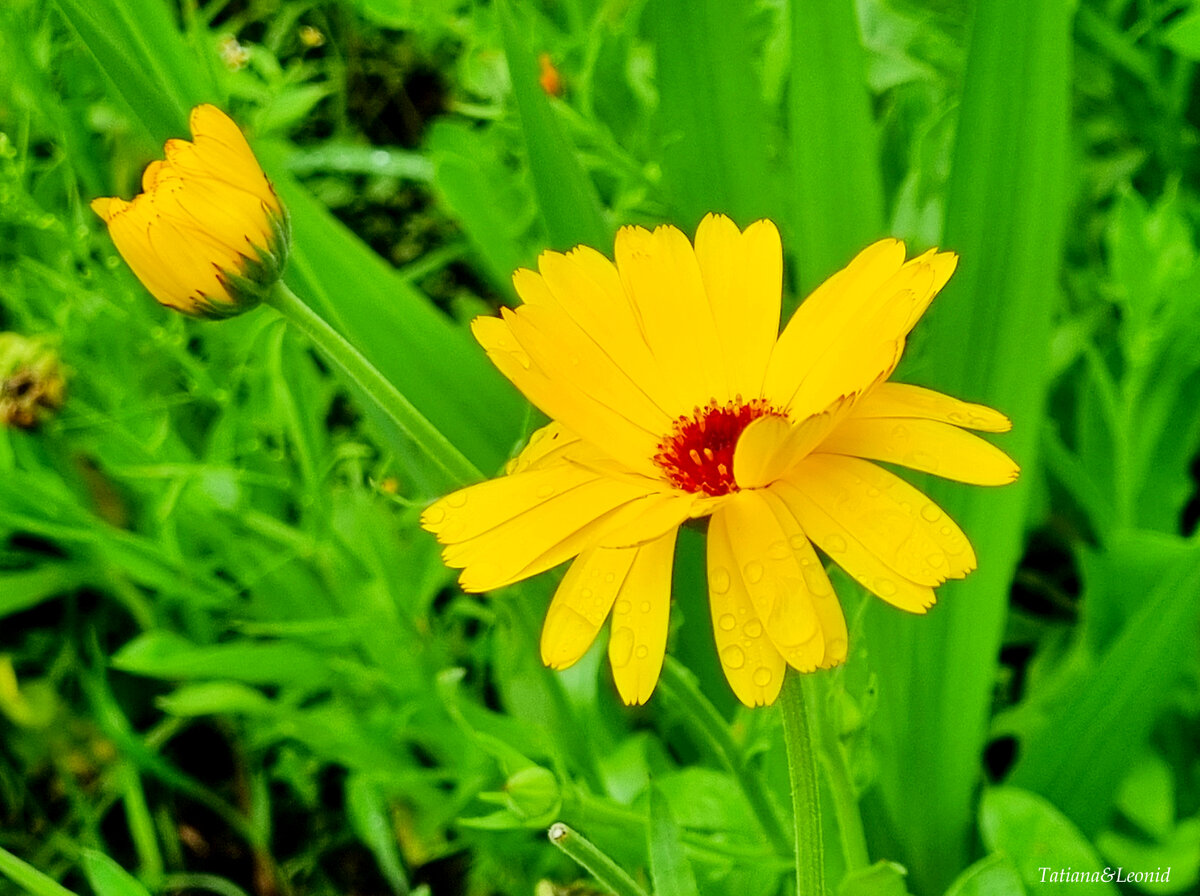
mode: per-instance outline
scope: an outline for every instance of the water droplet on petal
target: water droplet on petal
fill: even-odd
[[[771,670],[765,667],[761,667],[754,671],[752,678],[755,685],[759,687],[765,687],[770,684],[773,676]]]
[[[877,594],[882,597],[890,597],[897,593],[897,586],[895,582],[889,579],[880,577],[876,579],[873,590]]]
[[[467,495],[465,491],[459,491],[453,493],[446,497],[446,504],[453,508],[462,508],[467,502]]]
[[[721,616],[718,621],[718,627],[724,631],[731,631],[736,625],[736,618],[731,614],[728,613]]]
[[[763,627],[761,623],[758,619],[750,619],[743,626],[743,632],[749,639],[756,639],[762,636],[763,631]]]
[[[895,426],[892,431],[893,437],[897,439],[906,439],[908,436],[908,428],[902,424]]]
[[[789,541],[790,546],[795,550],[802,550],[809,544],[807,537],[800,534],[790,536]]]
[[[615,573],[609,572],[604,576],[604,580],[606,584],[612,584],[615,580]]]
[[[636,647],[635,655],[636,655],[638,659],[645,659],[649,653],[648,645],[642,644]]]
[[[720,656],[723,664],[726,668],[735,670],[740,669],[745,665],[745,655],[743,650],[739,647],[735,645],[731,645],[722,650]]]
[[[926,558],[928,564],[935,569],[944,565],[945,565],[945,557],[941,554],[931,554]]]
[[[590,588],[585,588],[581,590],[581,597],[584,601],[589,600],[593,597],[593,592]]]
[[[445,509],[439,505],[434,505],[425,512],[425,522],[430,525],[437,525],[444,521],[446,516]]]
[[[835,533],[828,537],[822,547],[829,553],[837,553],[844,552],[847,548],[847,543],[843,536]]]
[[[635,640],[635,634],[632,628],[622,627],[613,633],[609,651],[611,664],[615,669],[627,665],[631,658]]]
[[[727,593],[731,585],[731,578],[728,570],[722,567],[717,567],[710,570],[709,577],[710,588],[713,593],[718,595]]]
[[[648,614],[651,609],[651,605],[649,601],[643,601],[639,606],[639,612],[644,615]]]
[[[745,565],[743,570],[746,581],[750,584],[756,584],[763,579],[765,572],[763,565],[757,561],[751,561]]]
[[[948,526],[943,526],[940,530],[940,534],[945,537],[949,537],[952,533],[952,529]]]
[[[927,452],[917,451],[909,454],[906,459],[906,465],[916,469],[920,469],[930,472],[936,472],[940,466],[940,460],[935,456]]]
[[[948,415],[948,419],[953,423],[961,425],[966,419],[962,413],[958,411],[951,411]]]
[[[631,613],[632,609],[632,603],[628,600],[623,599],[616,602],[615,612],[620,615],[627,615]]]
[[[792,552],[784,541],[780,540],[771,544],[767,552],[769,558],[775,560],[783,560],[792,555]]]
[[[929,522],[935,522],[941,518],[941,510],[934,503],[928,503],[922,507],[921,512],[922,518]]]

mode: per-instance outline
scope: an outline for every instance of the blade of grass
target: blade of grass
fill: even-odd
[[[498,2],[496,7],[532,176],[540,210],[544,220],[551,248],[564,250],[583,243],[606,253],[612,244],[612,231],[605,221],[595,188],[582,166],[539,83],[537,61],[524,36],[523,27],[510,2]]]
[[[837,0],[811,0],[791,5],[792,67],[788,112],[793,189],[793,253],[798,265],[800,292],[803,296],[843,265],[859,250],[881,234],[884,224],[882,186],[877,143],[865,73],[865,62],[853,4]]]
[[[745,0],[664,0],[648,5],[649,31],[655,42],[660,119],[664,144],[662,151],[663,180],[678,224],[690,232],[708,211],[728,213],[743,226],[760,217],[778,218],[778,187],[769,156],[771,140],[762,88],[750,61],[760,53],[752,35],[751,18],[758,6]]]
[[[925,618],[902,618],[878,606],[868,616],[870,650],[880,676],[878,734],[888,748],[881,753],[881,793],[893,834],[903,843],[917,892],[942,892],[967,861],[973,820],[972,801],[981,776],[981,758],[1012,572],[1018,560],[1046,387],[1047,350],[1064,220],[1071,8],[1069,0],[985,0],[977,5],[947,202],[946,244],[963,256],[959,270],[918,337],[927,341],[927,374],[919,382],[998,407],[1013,418],[1014,432],[1000,441],[1027,471],[1022,482],[999,491],[932,486],[930,490],[972,537],[980,568],[966,580],[940,589],[941,604]]]

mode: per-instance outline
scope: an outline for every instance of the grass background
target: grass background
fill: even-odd
[[[1187,894],[1200,882],[1200,552],[1195,539],[1200,380],[1196,62],[1200,60],[1200,4],[1154,0],[862,0],[463,2],[256,0],[10,0],[0,10],[0,327],[54,343],[69,372],[67,408],[34,432],[0,432],[0,873],[25,892],[141,896],[144,892],[509,894],[590,892],[599,885],[542,836],[559,819],[585,834],[648,894],[787,893],[786,774],[776,713],[736,708],[711,654],[699,537],[681,538],[668,678],[645,710],[619,708],[598,650],[565,674],[541,669],[534,644],[554,576],[481,599],[459,593],[415,518],[444,486],[379,415],[267,310],[215,326],[182,320],[155,306],[121,263],[86,203],[96,195],[129,195],[164,139],[184,134],[191,104],[217,101],[242,122],[291,212],[295,244],[286,280],[343,332],[483,471],[499,470],[534,423],[526,404],[486,363],[463,323],[514,298],[508,275],[547,247],[608,246],[619,224],[673,222],[690,233],[707,210],[778,221],[787,254],[788,308],[871,239],[887,234],[960,252],[961,268],[916,332],[899,377],[1002,408],[1016,424],[1000,441],[1024,468],[1019,485],[1002,490],[928,487],[973,538],[981,570],[943,588],[929,617],[908,617],[838,582],[852,622],[852,661],[823,679],[825,752],[830,876],[844,894],[1034,893],[1043,867],[1171,869],[1170,882],[1098,885],[1096,892]],[[562,95],[548,96],[537,79],[547,63],[558,70]]]

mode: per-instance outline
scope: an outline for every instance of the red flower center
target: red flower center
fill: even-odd
[[[745,429],[753,420],[770,415],[786,418],[786,414],[772,406],[766,399],[758,398],[745,402],[739,396],[721,406],[713,399],[704,407],[695,407],[692,414],[678,417],[673,424],[672,430],[658,445],[654,461],[671,485],[684,491],[719,496],[739,490],[733,475],[733,456],[738,440]]]

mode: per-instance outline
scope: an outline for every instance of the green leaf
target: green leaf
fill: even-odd
[[[518,19],[510,0],[498,0],[496,7],[534,186],[550,243],[549,248],[564,250],[583,244],[607,253],[612,244],[612,230],[605,221],[601,205],[594,186],[582,166],[538,80],[538,63],[525,38],[526,24]]]
[[[1082,833],[1052,804],[1036,794],[1013,787],[1000,787],[985,791],[980,810],[980,828],[982,837],[989,850],[1005,854],[1012,858],[1025,884],[1031,888],[1045,886],[1051,874],[1065,870],[1097,876],[1088,880],[1087,892],[1096,896],[1119,896],[1119,890],[1110,882],[1103,880],[1105,865]]]
[[[397,836],[387,812],[386,802],[371,781],[360,773],[349,776],[346,785],[346,810],[348,819],[356,835],[371,851],[384,878],[397,896],[408,896],[410,888],[397,845]]]
[[[848,873],[839,885],[838,896],[909,896],[909,891],[906,885],[906,872],[903,866],[887,861],[880,861],[868,867],[855,870]]]
[[[135,878],[118,865],[113,859],[98,851],[91,849],[84,849],[81,855],[81,862],[85,876],[97,896],[150,896],[149,891]]]
[[[794,201],[793,228],[795,237],[793,253],[798,263],[801,295],[806,294],[847,262],[871,241],[884,234],[883,193],[876,137],[854,4],[839,0],[810,0],[791,3],[792,69],[788,111]]]
[[[655,896],[699,896],[695,876],[683,849],[680,830],[671,814],[667,801],[657,787],[651,786],[649,793],[648,851],[650,860],[650,871]]]
[[[1026,892],[1020,873],[1009,856],[1002,854],[994,854],[981,859],[970,866],[958,876],[947,891],[945,896],[1025,896]]]
[[[170,679],[214,678],[229,679],[256,684],[290,684],[313,685],[328,678],[330,674],[322,655],[290,642],[259,642],[243,640],[208,646],[198,646],[176,634],[166,631],[154,631],[140,635],[122,647],[112,658],[113,667],[134,674]]]
[[[60,596],[79,586],[86,578],[77,567],[63,563],[47,563],[30,570],[11,572],[0,572],[0,618],[25,610],[53,597]]]

